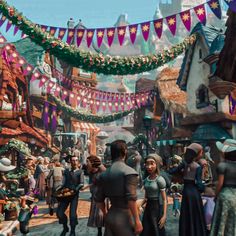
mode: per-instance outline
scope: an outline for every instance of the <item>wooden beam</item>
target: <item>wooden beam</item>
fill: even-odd
[[[1,110],[0,113],[0,120],[7,119],[15,119],[19,117],[26,116],[26,112],[24,111],[15,112],[11,111]]]

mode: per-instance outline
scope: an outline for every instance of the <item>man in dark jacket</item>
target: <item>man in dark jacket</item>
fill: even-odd
[[[111,151],[112,165],[106,171],[102,173],[97,181],[98,185],[97,191],[95,195],[95,200],[100,208],[103,212],[105,216],[105,236],[133,236],[140,233],[142,230],[142,225],[139,218],[136,201],[137,197],[136,193],[138,182],[138,175],[136,171],[132,168],[128,166],[124,163],[127,153],[127,147],[125,141],[121,140],[118,140],[111,143]],[[106,213],[105,202],[105,198],[109,198],[111,203],[110,209]]]
[[[72,199],[59,202],[58,208],[57,211],[57,215],[60,224],[63,224],[63,230],[60,236],[65,236],[69,229],[67,225],[68,220],[66,215],[65,212],[69,205],[70,205],[70,223],[71,229],[70,236],[75,236],[75,230],[77,223],[78,225],[77,214],[77,208],[78,204],[79,190],[83,187],[84,183],[84,176],[83,171],[78,167],[80,167],[78,157],[72,156],[70,158],[71,169],[66,169],[64,173],[64,181],[63,186],[64,188],[68,188],[74,190],[76,193],[74,197]]]

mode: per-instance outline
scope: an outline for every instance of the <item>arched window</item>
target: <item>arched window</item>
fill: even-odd
[[[203,108],[209,106],[209,100],[208,89],[205,85],[201,84],[197,90],[196,93],[196,107],[199,108]]]

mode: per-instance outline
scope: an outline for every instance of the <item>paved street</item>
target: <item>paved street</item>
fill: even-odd
[[[31,219],[30,224],[30,231],[29,236],[58,236],[62,229],[61,225],[59,225],[55,214],[51,217],[48,213],[47,205],[43,203],[39,203],[39,214]],[[97,236],[97,230],[93,228],[87,227],[87,219],[89,212],[89,208],[90,204],[89,199],[89,192],[85,192],[80,195],[81,200],[79,202],[78,210],[79,220],[79,224],[76,229],[77,236]],[[172,205],[169,205],[168,210],[168,220],[166,226],[167,232],[167,236],[178,236],[178,218],[172,217],[171,211]],[[23,235],[18,231],[13,235],[18,236]],[[143,195],[139,192],[139,196]]]

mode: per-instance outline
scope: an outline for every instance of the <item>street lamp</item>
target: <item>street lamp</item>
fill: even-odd
[[[149,139],[148,132],[152,125],[152,118],[150,116],[146,115],[143,117],[143,126],[145,127],[146,131],[146,143],[147,141],[146,146],[146,156],[148,156],[149,152],[148,154],[148,149]]]

